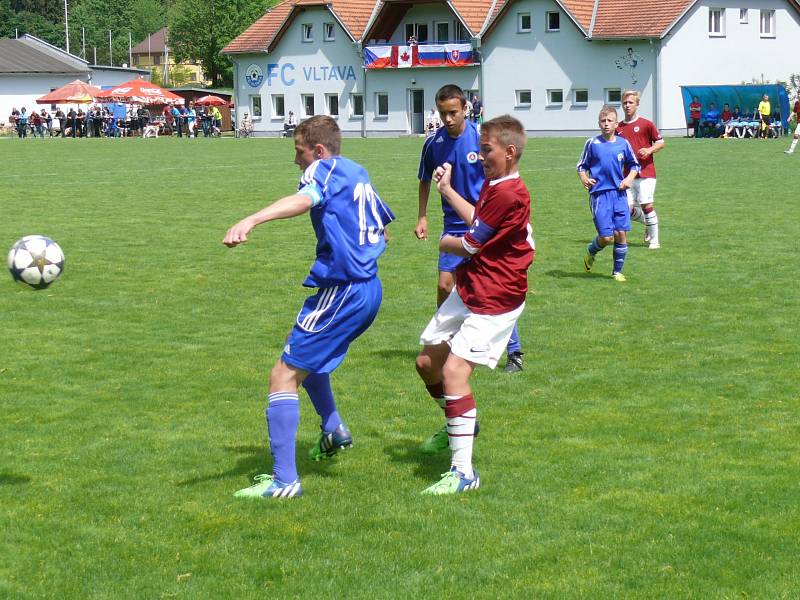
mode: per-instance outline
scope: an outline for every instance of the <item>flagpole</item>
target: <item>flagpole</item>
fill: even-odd
[[[132,67],[132,35],[130,31],[129,32],[129,67],[133,68]]]
[[[70,51],[69,39],[68,16],[68,0],[64,0],[65,22],[65,32],[66,48],[66,52],[69,53]]]
[[[112,40],[112,32],[113,31],[109,30],[109,52],[110,56],[109,61],[109,66],[113,66],[113,61]]]

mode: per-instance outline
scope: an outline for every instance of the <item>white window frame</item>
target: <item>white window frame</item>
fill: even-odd
[[[335,23],[331,22],[323,22],[323,41],[328,42],[335,41],[336,37],[335,32]]]
[[[709,7],[708,12],[708,33],[709,37],[725,37],[725,26],[726,8],[715,8]]]
[[[435,43],[445,43],[450,42],[450,21],[436,21],[434,24],[434,31],[436,36]],[[447,28],[447,33],[445,39],[439,39],[439,27],[443,25]]]
[[[250,110],[251,115],[253,120],[261,119],[263,114],[262,105],[262,99],[260,95],[251,95],[248,102]]]
[[[612,106],[621,106],[621,94],[622,92],[621,88],[615,88],[605,88],[604,93],[605,104]],[[616,100],[611,100],[611,93],[615,93],[619,98]]]
[[[532,105],[532,89],[516,89],[515,92],[515,108],[530,108]],[[528,97],[527,101],[523,100],[523,97],[526,93]]]
[[[334,93],[333,94],[325,94],[325,104],[327,115],[332,117],[338,119],[341,110],[339,99],[339,95]],[[336,100],[336,111],[334,114],[331,110],[331,102],[332,98]]]
[[[518,12],[517,15],[517,33],[530,33],[532,30],[533,21],[532,20],[532,16],[530,12]],[[528,21],[528,26],[523,26],[523,17],[527,17]]]
[[[739,11],[739,20],[740,24],[748,24],[749,20],[749,10],[746,8],[740,8]]]
[[[309,43],[313,42],[313,23],[301,23],[301,41],[304,43]]]
[[[376,119],[388,119],[389,115],[389,96],[388,92],[376,92],[374,97],[375,99],[374,113]],[[380,105],[382,96],[386,98],[386,112],[381,114],[380,110]]]
[[[470,37],[469,33],[462,22],[459,20],[453,20],[453,37],[452,42],[460,42],[469,41]]]
[[[271,94],[272,118],[275,119],[281,119],[285,118],[286,114],[285,106],[286,106],[285,98],[284,94]],[[279,112],[277,104],[280,98],[282,105],[281,110]]]
[[[574,89],[573,88],[572,103],[573,106],[584,107],[588,106],[588,88],[578,88]],[[586,101],[579,101],[576,95],[580,92],[586,92]]]
[[[545,14],[545,28],[546,32],[556,32],[560,31],[560,11],[547,11]],[[550,18],[552,14],[558,17],[558,27],[554,28],[550,28]]]
[[[561,107],[563,104],[563,89],[554,88],[552,89],[546,89],[547,106],[552,107]],[[561,96],[560,100],[556,100],[555,96],[557,92]]]
[[[350,119],[363,119],[364,115],[364,98],[363,94],[359,93],[350,93]],[[361,112],[356,114],[356,103],[355,98],[360,96],[361,100]]]
[[[301,94],[301,107],[303,112],[302,115],[305,119],[306,118],[316,115],[316,108],[314,94],[313,93],[309,94]],[[310,99],[313,106],[313,110],[312,114],[308,114],[307,109],[307,99],[311,98]]]
[[[773,9],[761,9],[759,21],[760,35],[761,38],[776,38],[776,33],[775,27],[776,21],[776,11]],[[769,31],[766,32],[765,23],[768,25]]]

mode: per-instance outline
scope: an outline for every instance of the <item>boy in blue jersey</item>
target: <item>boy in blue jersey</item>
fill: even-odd
[[[304,121],[294,130],[295,162],[303,171],[297,193],[283,198],[244,219],[228,230],[223,242],[229,248],[247,241],[248,235],[259,223],[298,216],[309,211],[317,241],[315,261],[303,285],[319,290],[306,300],[288,337],[282,354],[271,371],[266,415],[271,449],[274,462],[272,475],[258,475],[254,485],[236,492],[235,497],[268,498],[287,498],[301,496],[302,490],[295,460],[295,440],[299,419],[298,388],[303,385],[322,420],[320,438],[308,454],[315,460],[332,456],[339,450],[352,446],[352,437],[339,416],[330,386],[329,375],[343,360],[350,344],[371,325],[380,307],[382,290],[377,274],[377,260],[385,248],[384,227],[395,218],[371,186],[366,169],[340,155],[341,133],[334,119],[327,116],[315,116]]]
[[[419,181],[418,198],[419,203],[418,218],[415,234],[418,239],[425,240],[428,232],[427,217],[427,208],[433,174],[436,168],[448,163],[452,165],[452,187],[473,206],[477,201],[484,179],[483,170],[478,159],[480,146],[480,137],[476,124],[467,119],[467,99],[462,89],[458,85],[450,84],[442,87],[436,92],[436,103],[443,126],[434,135],[426,139],[422,150],[418,174]],[[455,286],[455,270],[464,258],[440,252],[438,266],[437,306],[441,305]],[[441,203],[443,214],[443,235],[463,236],[469,228],[442,196]],[[523,355],[516,325],[507,348],[507,363],[504,371],[511,373],[522,370]]]
[[[613,266],[612,277],[617,281],[622,282],[627,281],[622,272],[627,252],[627,233],[630,229],[630,217],[625,190],[629,188],[639,172],[639,164],[628,141],[615,135],[618,123],[618,116],[615,108],[607,105],[602,107],[598,117],[601,135],[588,139],[577,167],[577,171],[584,188],[588,190],[590,195],[590,206],[598,236],[587,246],[587,253],[584,258],[584,267],[587,272],[591,270],[598,252],[613,242]],[[628,171],[627,175],[623,176],[624,171]]]

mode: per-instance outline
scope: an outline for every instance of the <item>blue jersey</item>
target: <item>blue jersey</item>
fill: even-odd
[[[370,183],[366,169],[345,157],[337,156],[313,162],[301,176],[298,192],[310,196],[312,203],[310,214],[313,228],[317,238],[316,259],[303,285],[310,287],[331,287],[343,283],[370,279],[377,274],[377,260],[385,248],[384,227],[395,218],[393,213],[382,201]]]
[[[596,184],[589,190],[590,194],[619,189],[620,184],[624,178],[624,172],[631,171],[640,171],[640,166],[629,143],[625,138],[616,135],[613,141],[606,140],[602,135],[587,139],[580,161],[577,166],[577,171],[586,171],[591,178],[596,179]]]
[[[431,181],[434,170],[446,162],[452,164],[452,174],[451,183],[456,192],[473,205],[477,202],[484,179],[483,169],[478,157],[480,145],[480,136],[474,123],[467,120],[465,124],[465,130],[456,138],[449,137],[446,127],[440,127],[435,134],[426,140],[421,153],[418,177],[421,181]],[[465,233],[469,228],[462,220],[446,200],[442,197],[442,208],[444,215],[444,233]]]

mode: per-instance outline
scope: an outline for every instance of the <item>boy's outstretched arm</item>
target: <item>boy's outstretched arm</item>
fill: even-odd
[[[222,243],[230,248],[247,241],[247,236],[257,225],[269,221],[294,217],[307,212],[312,206],[312,199],[306,194],[298,193],[280,199],[259,211],[243,219],[229,229]]]
[[[433,174],[433,178],[436,183],[437,189],[453,208],[465,224],[469,225],[473,222],[474,214],[474,206],[457,193],[451,186],[452,165],[449,163],[445,163],[441,166],[436,168]]]

